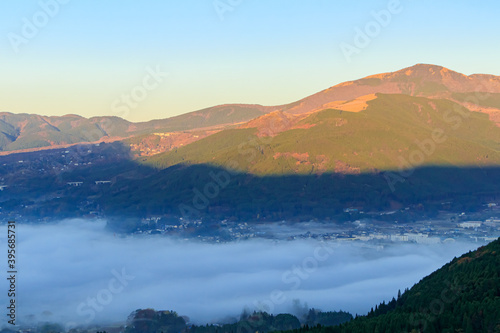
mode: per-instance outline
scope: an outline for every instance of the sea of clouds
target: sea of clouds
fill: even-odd
[[[278,241],[260,239],[220,244],[213,244],[175,239],[162,236],[120,236],[106,230],[105,221],[93,222],[78,220],[67,220],[56,224],[32,225],[17,225],[17,320],[26,323],[43,321],[58,322],[68,328],[78,324],[93,324],[125,321],[130,312],[140,308],[153,308],[159,310],[172,310],[189,317],[193,323],[204,323],[238,317],[244,308],[251,310],[265,310],[275,313],[292,312],[299,315],[300,308],[312,307],[326,311],[343,310],[364,315],[372,306],[397,295],[398,289],[409,287],[456,256],[475,248],[481,244],[456,242],[450,244],[430,245],[407,244],[386,246],[382,249],[362,247],[351,243],[342,244],[312,240]],[[0,287],[2,304],[7,304],[8,281],[3,278]],[[0,239],[6,253],[6,225]]]

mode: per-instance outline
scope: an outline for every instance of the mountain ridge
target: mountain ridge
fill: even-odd
[[[114,141],[127,138],[136,135],[148,134],[157,131],[187,131],[214,126],[228,126],[250,120],[266,112],[269,108],[258,105],[226,104],[188,113],[170,118],[134,123],[116,116],[102,116],[86,118],[78,115],[50,116],[43,116],[35,114],[0,112],[0,151],[18,151],[55,146],[64,146],[81,143],[92,143],[100,141]]]
[[[354,112],[358,106],[362,109],[363,103],[360,98],[380,93],[391,94],[403,94],[433,98],[445,98],[460,104],[474,111],[488,114],[491,120],[500,126],[500,77],[488,74],[473,74],[468,76],[437,65],[419,64],[396,71],[372,75],[359,79],[338,84],[292,103],[275,106],[264,106],[256,104],[224,104],[203,109],[168,118],[133,123],[116,116],[99,116],[87,118],[72,114],[61,116],[43,116],[35,114],[0,112],[0,151],[23,151],[51,147],[61,147],[81,143],[121,140],[136,136],[161,132],[182,132],[203,129],[224,129],[237,125],[249,127],[244,124],[268,113],[279,111],[284,114],[295,115],[307,114],[329,108],[336,108]],[[169,149],[176,148],[175,142]]]
[[[422,153],[426,163],[457,165],[500,165],[500,128],[496,126],[482,113],[473,112],[452,101],[409,96],[402,94],[378,94],[367,102],[367,108],[358,112],[347,112],[336,109],[328,109],[307,114],[291,114],[281,111],[265,115],[235,129],[223,131],[172,151],[161,153],[143,160],[146,164],[161,168],[169,167],[179,162],[196,164],[203,163],[224,166],[231,160],[237,162],[241,171],[259,174],[271,172],[283,174],[306,173],[319,173],[338,170],[357,170],[361,172],[396,169],[401,166],[403,156],[407,160],[421,148],[417,142],[425,142],[433,147],[428,153]],[[442,131],[443,139],[431,140],[436,129]],[[254,153],[246,153],[254,145]]]
[[[390,72],[372,75],[355,80],[344,82],[333,86],[291,104],[297,104],[291,107],[287,107],[287,112],[292,113],[301,113],[310,108],[321,108],[327,102],[352,100],[365,95],[376,93],[403,93],[413,96],[442,97],[452,93],[477,92],[477,91],[497,94],[500,93],[500,76],[489,75],[485,74],[474,74],[469,76],[453,71],[441,66],[424,64],[418,64],[394,72]],[[448,80],[444,84],[436,86],[428,86],[439,81],[438,76],[443,80],[443,72]]]

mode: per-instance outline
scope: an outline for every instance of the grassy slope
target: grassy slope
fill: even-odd
[[[426,155],[424,164],[465,166],[498,165],[500,161],[500,130],[489,121],[487,115],[471,112],[451,102],[444,100],[431,101],[427,99],[402,95],[379,95],[378,99],[370,102],[367,110],[357,113],[326,110],[313,114],[302,121],[299,125],[315,125],[311,128],[289,130],[271,138],[258,138],[253,134],[257,131],[250,129],[237,129],[227,130],[171,152],[164,153],[141,161],[161,169],[180,163],[193,164],[203,163],[226,167],[230,161],[236,161],[241,170],[260,175],[279,174],[308,174],[317,172],[319,166],[323,171],[334,171],[339,162],[364,172],[380,170],[397,169],[401,164],[401,157],[408,161],[413,151],[420,149],[417,143],[431,140],[433,130],[441,129],[446,136],[444,142],[436,144],[432,154]],[[304,163],[299,163],[291,154],[309,154]],[[320,161],[325,159],[320,155],[326,155],[326,160],[320,167]],[[445,116],[448,109],[451,113]],[[465,116],[456,112],[455,108]]]
[[[451,96],[458,101],[463,102],[471,102],[479,105],[485,107],[490,107],[500,109],[500,93],[455,93]]]

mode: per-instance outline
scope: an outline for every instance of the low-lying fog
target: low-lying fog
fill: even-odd
[[[260,308],[275,313],[297,311],[297,303],[326,311],[339,309],[364,315],[373,306],[396,295],[398,290],[409,287],[453,258],[480,245],[471,243],[458,243],[438,245],[394,245],[381,250],[364,248],[350,244],[325,243],[312,240],[281,241],[257,240],[223,244],[210,244],[193,241],[181,241],[160,236],[120,237],[105,230],[105,223],[72,220],[53,225],[16,225],[18,254],[17,259],[18,277],[17,286],[18,320],[59,322],[64,325],[124,321],[131,312],[139,308],[154,308],[158,310],[175,310],[181,315],[189,316],[194,323],[205,323],[239,315],[246,306],[251,310]],[[3,277],[1,285],[2,305],[7,303],[7,281]],[[1,234],[2,244],[6,244],[6,228]]]

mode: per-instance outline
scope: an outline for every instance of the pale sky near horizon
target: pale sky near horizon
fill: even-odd
[[[276,105],[292,102],[341,82],[383,72],[393,71],[419,63],[433,63],[465,74],[482,73],[500,75],[498,32],[500,32],[499,3],[491,0],[476,2],[461,0],[456,1],[400,0],[398,5],[390,6],[395,0],[350,1],[314,0],[309,1],[287,0],[187,0],[183,1],[91,0],[5,0],[0,3],[0,112],[31,113],[46,115],[78,114],[86,117],[118,115],[132,121],[141,121],[172,116],[220,104],[241,103]],[[358,29],[370,32],[368,46],[354,42]],[[377,24],[373,12],[386,11],[394,7],[398,9]],[[348,44],[358,48],[348,61],[340,47]],[[157,70],[168,75],[160,74],[155,80],[150,73]]]

